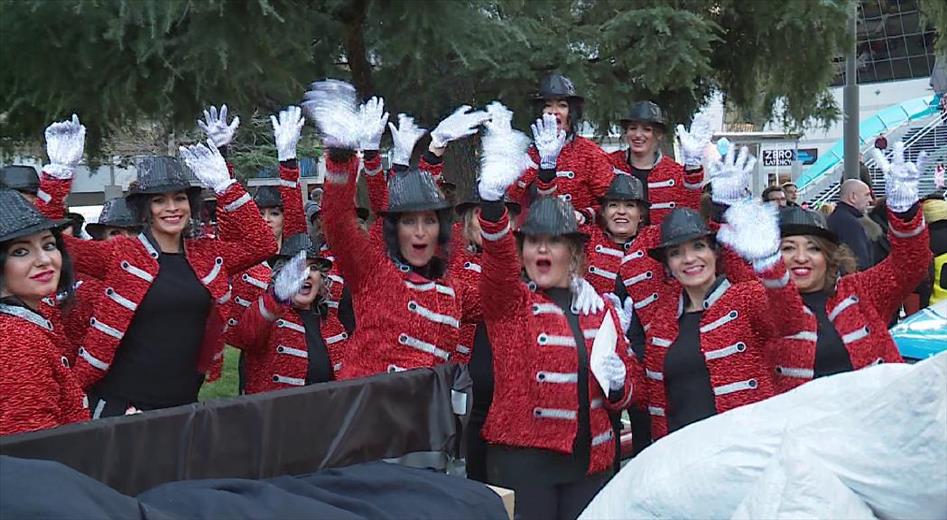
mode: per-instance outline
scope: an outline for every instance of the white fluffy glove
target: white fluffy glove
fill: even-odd
[[[414,118],[406,114],[402,113],[398,115],[398,127],[395,127],[393,123],[388,123],[392,136],[393,141],[392,162],[394,164],[406,166],[410,164],[411,155],[417,140],[427,132],[427,130],[419,127],[415,124]]]
[[[566,132],[558,129],[557,121],[555,116],[551,114],[545,114],[530,126],[534,137],[534,143],[540,156],[540,167],[543,169],[555,169],[559,155],[565,143],[566,137]]]
[[[881,169],[885,176],[886,204],[894,213],[902,213],[908,211],[919,199],[918,183],[927,162],[927,151],[922,151],[918,156],[916,163],[905,161],[904,152],[905,144],[900,140],[894,145],[893,156],[893,162],[889,162],[882,151],[876,148],[872,150],[876,163]]]
[[[528,158],[527,151],[530,142],[527,136],[511,127],[512,112],[500,103],[496,101],[487,106],[487,112],[492,119],[485,123],[485,130],[482,140],[482,146],[480,176],[478,180],[478,189],[481,199],[485,201],[502,201],[508,188],[519,178],[526,167]]]
[[[699,168],[702,162],[704,151],[709,143],[713,132],[711,126],[710,118],[708,114],[704,112],[700,112],[694,116],[689,132],[685,129],[683,125],[677,125],[677,135],[683,157],[685,168],[691,170]]]
[[[280,162],[296,158],[296,149],[304,122],[301,113],[301,109],[296,106],[290,106],[279,113],[278,120],[276,116],[271,116],[271,121],[273,128],[274,136],[278,154],[278,159]]]
[[[289,303],[292,299],[300,290],[309,276],[310,270],[306,260],[306,251],[301,251],[280,267],[273,280],[273,287],[274,295],[279,302],[284,304]]]
[[[609,301],[615,309],[620,321],[621,332],[626,335],[631,324],[634,311],[633,301],[631,297],[626,297],[623,303],[621,302],[616,294],[612,293],[606,293],[602,296]]]
[[[57,179],[65,180],[73,177],[75,167],[81,159],[84,148],[86,129],[80,122],[77,115],[73,114],[71,120],[52,123],[45,129],[46,149],[51,163],[43,167],[43,172]]]
[[[575,313],[585,315],[596,314],[606,307],[604,301],[591,284],[581,276],[573,276],[571,281],[572,303],[572,308]]]
[[[780,236],[778,210],[775,205],[747,199],[733,204],[724,214],[725,224],[717,233],[717,240],[726,245],[752,264],[755,272],[763,272],[782,259],[779,252]]]
[[[489,113],[482,111],[477,111],[469,112],[473,109],[468,105],[462,105],[449,116],[440,122],[435,129],[431,132],[432,142],[432,146],[436,148],[445,148],[449,142],[471,135],[477,132],[479,126],[490,118]]]
[[[731,146],[724,157],[713,162],[710,166],[710,180],[712,188],[712,202],[728,205],[734,204],[749,197],[748,187],[751,176],[756,164],[756,158],[750,155],[747,147],[742,147],[737,156],[735,152],[736,147]]]
[[[217,148],[230,144],[239,125],[240,121],[239,117],[235,116],[229,124],[227,122],[228,108],[226,104],[223,104],[219,111],[214,105],[203,111],[205,121],[197,120],[198,125],[206,135],[214,144]]]
[[[622,389],[625,385],[626,373],[626,365],[616,352],[611,352],[604,360],[602,367],[605,379],[607,379],[609,391],[617,391]]]
[[[359,146],[361,150],[378,150],[380,146],[380,142],[383,135],[390,115],[384,109],[384,102],[383,98],[373,97],[360,106],[359,113],[361,132],[359,140]]]
[[[353,150],[357,149],[362,135],[361,120],[354,87],[346,82],[335,80],[326,80],[310,84],[310,90],[305,93],[302,107],[306,116],[312,120],[320,130],[326,147]]]
[[[209,138],[206,146],[202,144],[178,147],[181,157],[199,180],[204,186],[212,189],[219,195],[225,192],[236,180],[231,178],[225,161],[213,141]]]

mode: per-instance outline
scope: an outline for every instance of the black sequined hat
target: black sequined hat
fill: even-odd
[[[478,185],[474,184],[466,199],[459,203],[454,208],[454,210],[457,215],[462,215],[469,210],[480,205],[482,201],[479,195]],[[511,213],[517,214],[521,213],[521,205],[517,202],[513,201],[509,196],[504,196],[504,204]]]
[[[444,197],[431,175],[416,168],[413,168],[405,172],[398,172],[389,182],[389,188],[388,209],[383,213],[387,214],[426,211],[436,211],[450,208],[450,204]]]
[[[138,158],[137,165],[137,179],[131,186],[127,197],[185,191],[193,198],[199,197],[202,188],[191,184],[190,179],[192,175],[182,160],[168,156],[143,156]]]
[[[106,227],[113,227],[127,229],[139,228],[141,224],[137,221],[133,212],[124,198],[116,198],[105,202],[97,222],[88,224],[84,227],[88,233],[96,239],[101,239]]]
[[[6,189],[0,189],[0,242],[4,242],[43,231],[60,229],[72,224],[72,220],[51,220],[42,215],[33,204],[29,203],[24,197],[14,190]]]
[[[662,262],[665,262],[665,252],[668,247],[676,246],[703,237],[711,237],[715,234],[708,227],[702,216],[697,212],[689,208],[676,208],[662,222],[660,228],[660,243],[648,251],[650,256]]]
[[[622,128],[633,122],[640,122],[660,125],[662,128],[666,126],[666,121],[661,107],[650,101],[639,101],[632,104],[626,116],[620,120]]]
[[[23,165],[10,165],[3,167],[0,171],[0,189],[10,189],[18,191],[30,193],[34,195],[39,191],[39,179],[37,171],[35,167]]]
[[[809,210],[796,206],[782,207],[779,213],[780,228],[781,236],[783,237],[803,235],[815,235],[826,239],[836,244],[840,243],[838,236],[828,228],[821,213]]]
[[[588,240],[589,235],[579,231],[574,209],[570,203],[554,196],[541,196],[530,205],[525,224],[516,233],[521,236],[564,236],[584,241]]]
[[[257,189],[253,197],[253,201],[259,209],[278,207],[283,207],[283,201],[278,187],[274,186],[260,186]]]
[[[611,201],[634,201],[647,202],[642,183],[639,179],[631,175],[621,174],[616,174],[606,193],[600,198],[600,202]]]
[[[552,73],[544,78],[541,82],[537,93],[534,97],[535,100],[559,99],[559,98],[576,100],[580,102],[585,101],[583,97],[578,95],[573,82],[567,77],[559,73]]]
[[[333,262],[321,254],[322,244],[313,242],[308,234],[304,233],[298,233],[285,238],[278,254],[272,256],[268,259],[268,263],[273,267],[277,262],[290,259],[302,251],[306,251],[306,258],[312,260],[316,260],[320,270],[326,271],[330,269]]]

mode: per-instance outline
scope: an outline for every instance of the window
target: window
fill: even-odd
[[[859,83],[864,83],[929,77],[933,67],[933,46],[935,35],[932,27],[922,25],[917,0],[859,0],[859,9],[857,54]],[[844,85],[845,56],[836,58],[837,76],[833,82],[833,86]]]

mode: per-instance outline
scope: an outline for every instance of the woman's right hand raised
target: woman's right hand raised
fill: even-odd
[[[356,98],[355,88],[351,84],[338,80],[327,80],[312,83],[309,90],[305,93],[302,108],[307,117],[313,120],[321,133],[326,147],[347,150],[357,150],[363,133],[359,108]]]
[[[523,133],[513,129],[511,125],[512,112],[496,100],[485,108],[492,119],[485,124],[485,130],[482,140],[481,168],[478,186],[480,197],[485,201],[498,201],[502,200],[508,188],[519,178],[527,163],[528,155],[529,138]]]

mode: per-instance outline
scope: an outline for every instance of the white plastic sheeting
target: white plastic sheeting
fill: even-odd
[[[593,500],[580,518],[590,520],[646,518],[730,518],[779,451],[786,438],[790,438],[869,505],[878,518],[947,518],[947,352],[914,365],[886,364],[812,381],[787,393],[698,422],[660,440],[632,460]]]
[[[731,520],[818,520],[825,519],[872,520],[876,518],[865,502],[841,482],[838,477],[826,468],[807,451],[791,439],[786,439],[778,456],[772,460],[760,479],[753,485],[749,493],[738,506]]]

